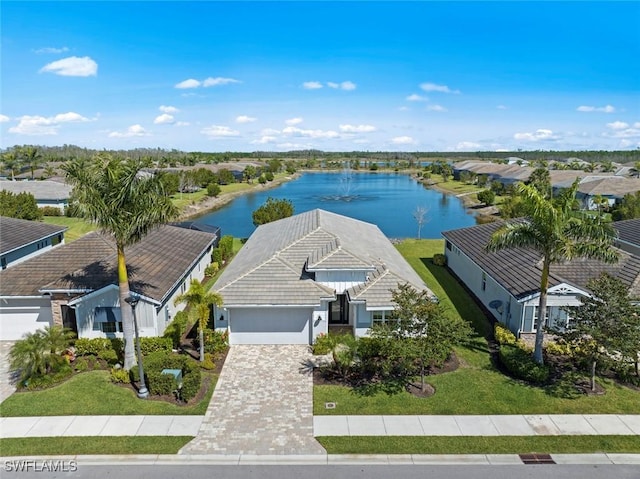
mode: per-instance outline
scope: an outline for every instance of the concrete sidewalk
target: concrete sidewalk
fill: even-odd
[[[490,416],[468,415],[444,416],[429,415],[411,416],[314,416],[314,436],[519,436],[594,435],[640,435],[640,415],[498,415]]]
[[[314,436],[518,436],[571,435],[640,435],[640,415],[522,415],[470,416],[313,416]],[[12,417],[0,418],[0,438],[80,436],[197,436],[205,416],[51,416],[47,417]]]

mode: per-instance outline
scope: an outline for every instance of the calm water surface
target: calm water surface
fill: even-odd
[[[283,184],[276,188],[245,194],[219,209],[201,216],[198,220],[208,224],[220,226],[223,234],[238,237],[249,237],[255,229],[252,220],[252,213],[270,197],[292,200],[295,214],[318,208],[376,224],[388,238],[414,238],[418,236],[417,222],[413,215],[417,207],[427,208],[427,222],[422,226],[421,238],[441,238],[441,231],[475,225],[474,215],[468,214],[458,198],[427,189],[407,175],[390,173],[343,173],[304,173],[298,179]]]

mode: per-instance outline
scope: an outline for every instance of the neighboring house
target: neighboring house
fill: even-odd
[[[52,225],[35,221],[31,221],[0,216],[0,265],[2,270],[45,252],[58,245],[64,243],[64,232],[68,227]]]
[[[75,331],[79,337],[122,337],[117,279],[117,257],[115,243],[109,236],[96,232],[92,232],[73,242],[56,248],[4,271],[0,272],[0,338],[4,340],[19,340],[22,335],[52,324],[60,324]],[[215,234],[166,225],[153,230],[138,243],[126,248],[127,265],[131,292],[141,296],[136,311],[141,336],[160,336],[177,311],[184,309],[184,305],[174,305],[175,298],[189,289],[191,279],[203,280],[206,266],[210,264],[212,247],[218,242]]]
[[[28,192],[34,196],[38,207],[43,207],[47,206],[59,208],[62,213],[68,204],[72,189],[72,186],[59,182],[46,180],[42,181],[29,181],[25,180],[19,181],[0,181],[0,189],[16,194]]]
[[[430,290],[376,225],[317,209],[258,227],[230,264],[224,270],[213,289],[222,295],[224,305],[214,311],[216,329],[229,331],[231,344],[311,344],[319,334],[327,334],[331,327],[337,326],[351,330],[357,336],[366,335],[374,322],[392,320],[394,307],[391,291],[401,284],[408,283],[418,290]]]
[[[612,176],[603,178],[595,177],[586,177],[580,182],[576,196],[581,202],[584,209],[593,210],[598,209],[598,205],[593,200],[599,196],[605,199],[610,207],[621,201],[626,194],[634,193],[640,190],[640,179]]]
[[[482,304],[488,309],[495,319],[506,326],[517,335],[534,333],[540,292],[541,255],[533,250],[522,248],[506,249],[488,254],[485,248],[491,236],[503,223],[497,222],[443,232],[448,267]],[[580,259],[551,266],[547,306],[548,326],[563,327],[569,319],[565,308],[579,306],[581,297],[589,294],[587,282],[605,272],[622,280],[629,289],[632,297],[640,297],[640,256],[634,255],[631,249],[620,250],[620,257],[617,264],[606,264],[596,260]],[[630,222],[620,222],[619,234],[631,247],[640,248],[640,220],[630,220]]]

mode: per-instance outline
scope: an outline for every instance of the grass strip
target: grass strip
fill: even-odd
[[[146,454],[175,454],[194,437],[191,436],[89,436],[81,437],[48,438],[44,437],[24,438],[8,438],[0,439],[0,456],[34,456],[57,455],[79,455]]]
[[[488,437],[466,436],[374,436],[325,436],[316,438],[330,454],[515,454],[536,453],[541,454],[560,453],[640,453],[640,443],[637,436],[628,436],[613,435],[609,436],[496,436]]]

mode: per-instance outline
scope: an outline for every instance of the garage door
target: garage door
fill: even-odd
[[[0,306],[0,340],[19,340],[27,333],[31,333],[50,325],[52,320],[50,304],[50,300],[42,301],[38,299],[34,299],[31,305],[27,300],[14,300],[4,301],[2,306]],[[38,303],[44,304],[38,307]]]
[[[310,344],[309,322],[312,316],[312,310],[300,308],[290,309],[286,308],[278,309],[264,308],[260,309],[235,309],[231,310],[229,325],[230,329],[230,344]]]

